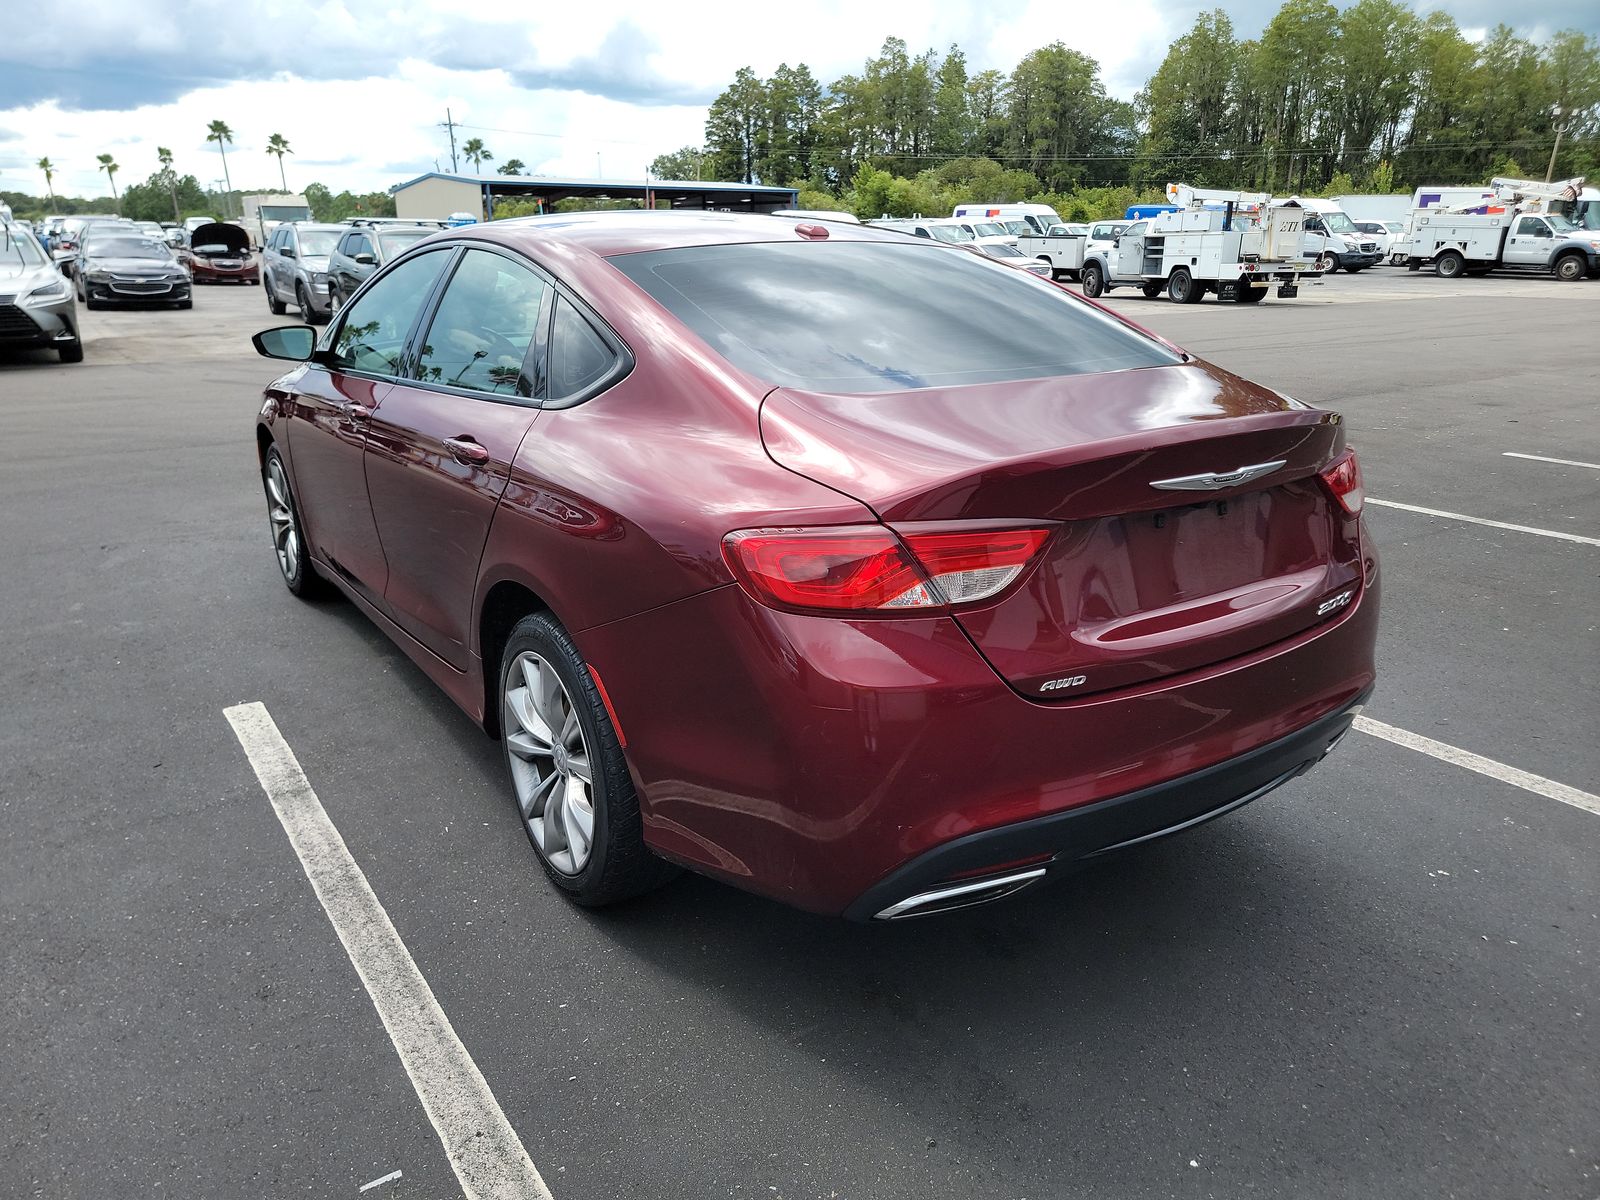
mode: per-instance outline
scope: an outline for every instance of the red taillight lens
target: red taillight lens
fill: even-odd
[[[1364,502],[1364,492],[1362,476],[1357,457],[1353,450],[1347,450],[1320,473],[1320,477],[1327,488],[1349,514],[1356,515],[1361,512]]]
[[[1048,537],[1048,529],[906,532],[900,537],[881,525],[819,528],[734,531],[724,539],[724,556],[735,576],[760,601],[783,608],[826,612],[887,613],[940,609],[946,604],[964,604],[994,596],[1015,580]]]

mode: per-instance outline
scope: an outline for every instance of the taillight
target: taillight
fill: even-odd
[[[1363,482],[1358,460],[1354,451],[1349,449],[1320,472],[1320,479],[1348,514],[1355,515],[1360,514],[1364,501]]]
[[[734,575],[757,600],[782,608],[816,612],[891,613],[942,609],[948,604],[968,604],[995,596],[1016,580],[1049,536],[1049,529],[904,532],[898,535],[884,526],[861,526],[747,530],[730,533],[724,540],[724,556]]]

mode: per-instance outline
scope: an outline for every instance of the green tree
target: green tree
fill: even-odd
[[[972,124],[972,141],[968,144],[971,152],[984,157],[994,157],[1002,153],[1007,139],[1007,105],[1008,101],[1006,77],[1002,72],[990,69],[972,77],[967,85],[969,118]]]
[[[270,135],[265,149],[268,154],[277,157],[280,170],[280,182],[284,192],[288,193],[283,161],[284,155],[293,153],[288,142],[282,135],[275,133]]]
[[[107,175],[112,192],[114,206],[120,211],[118,204],[118,193],[114,177],[119,167],[110,153],[103,153],[96,156],[100,170],[104,171]]]
[[[158,160],[162,166],[158,175],[167,183],[173,211],[173,220],[179,223],[182,219],[176,188],[176,176],[173,168],[174,156],[169,148],[162,146],[157,146],[157,152]]]
[[[649,173],[652,178],[666,180],[684,180],[699,179],[705,151],[701,147],[685,146],[675,151],[660,155],[653,159],[649,167]]]
[[[158,221],[194,215],[206,215],[210,207],[205,191],[193,175],[177,176],[168,166],[163,166],[142,183],[130,184],[122,195],[122,214],[136,220]]]
[[[1220,9],[1198,15],[1190,31],[1176,41],[1135,101],[1145,127],[1140,146],[1139,177],[1155,184],[1177,181],[1218,186],[1236,183],[1239,167],[1233,153],[1238,144],[1239,118],[1236,87],[1242,52],[1227,14]]]
[[[757,181],[757,165],[765,140],[768,105],[765,86],[750,67],[742,67],[736,73],[733,84],[716,98],[709,107],[705,131],[707,162],[706,167],[711,178],[749,183]]]
[[[513,158],[501,164],[497,169],[497,173],[504,176],[516,176],[524,174],[527,166],[519,158]]]
[[[225,152],[225,147],[233,141],[233,130],[222,120],[212,120],[208,126],[207,141],[215,142],[218,146],[222,161],[226,192],[230,194],[232,190]],[[224,202],[224,210],[220,215],[225,219],[228,215],[228,209],[225,197]]]
[[[1108,100],[1095,60],[1057,41],[1024,57],[1011,74],[1008,91],[1006,152],[1009,158],[1055,188],[1082,180],[1090,163],[1099,172],[1115,171],[1117,153],[1127,149],[1124,143],[1132,112]]]
[[[43,157],[38,160],[37,165],[44,175],[46,180],[51,212],[56,210],[56,202],[53,190],[53,176],[55,168],[48,157]]]
[[[494,156],[485,146],[482,140],[476,136],[466,141],[462,148],[462,155],[474,164],[475,173],[481,174],[483,162],[493,160]]]
[[[965,55],[957,45],[952,44],[936,71],[933,92],[931,130],[931,150],[937,157],[950,157],[969,154],[975,146],[975,130],[969,105],[968,80]]]

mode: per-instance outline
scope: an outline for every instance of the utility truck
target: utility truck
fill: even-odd
[[[1075,280],[1079,278],[1084,261],[1088,242],[1087,233],[1072,233],[1066,224],[1053,224],[1043,233],[1020,235],[1016,238],[1016,247],[1020,253],[1050,265],[1053,278],[1065,277]]]
[[[1084,294],[1094,298],[1118,286],[1136,286],[1150,299],[1164,292],[1176,303],[1197,303],[1210,291],[1221,300],[1250,304],[1261,301],[1275,282],[1279,297],[1295,297],[1300,280],[1320,274],[1303,252],[1303,211],[1295,201],[1275,205],[1267,194],[1193,188],[1171,183],[1167,194],[1179,209],[1128,225],[1109,247],[1090,249],[1080,270]]]
[[[1580,178],[1550,184],[1505,178],[1491,180],[1492,198],[1469,198],[1466,204],[1431,207],[1415,211],[1404,253],[1410,271],[1431,263],[1438,276],[1453,279],[1465,274],[1480,275],[1495,270],[1549,273],[1566,282],[1600,275],[1600,231],[1583,229],[1557,209],[1575,203],[1585,182]]]

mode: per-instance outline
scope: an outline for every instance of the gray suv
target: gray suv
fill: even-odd
[[[328,289],[328,269],[330,255],[347,227],[333,224],[288,223],[277,226],[263,251],[262,284],[271,313],[284,315],[288,304],[297,305],[306,323],[319,324],[327,321],[331,313]]]

